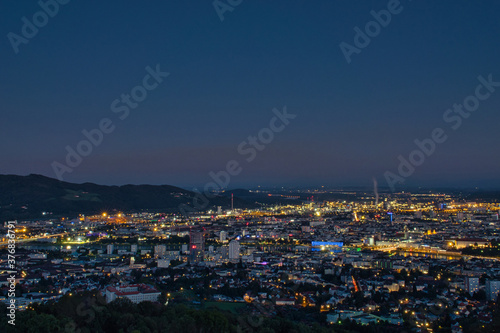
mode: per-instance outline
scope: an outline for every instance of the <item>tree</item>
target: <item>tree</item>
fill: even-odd
[[[58,320],[55,316],[44,313],[37,315],[32,312],[28,312],[26,316],[30,318],[23,318],[19,315],[19,320],[16,320],[16,328],[20,331],[29,333],[48,332],[57,332],[61,328]]]

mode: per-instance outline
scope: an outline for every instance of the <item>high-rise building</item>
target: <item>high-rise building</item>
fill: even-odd
[[[500,292],[500,281],[496,280],[487,280],[485,285],[486,295],[487,299],[490,301],[496,301]]]
[[[135,253],[133,254],[137,253],[137,251],[138,247],[137,244],[132,244],[131,247],[131,253]]]
[[[219,248],[220,255],[221,253],[221,258],[225,260],[229,259],[229,246],[227,245],[225,245]]]
[[[227,237],[227,232],[225,231],[221,231],[220,234],[220,241],[222,242],[226,241]]]
[[[191,261],[195,262],[199,262],[203,261],[204,255],[204,236],[202,231],[191,231],[190,234],[190,247],[189,249],[190,253]]]
[[[472,277],[466,276],[465,279],[465,290],[471,295],[475,293],[475,292],[479,290],[479,278],[477,277]]]
[[[164,245],[156,245],[154,248],[154,257],[157,258],[165,256],[166,250],[166,246]]]
[[[158,259],[157,262],[157,267],[160,268],[165,268],[169,267],[170,263],[170,260],[168,259]]]
[[[107,253],[108,255],[113,254],[114,249],[114,245],[113,244],[109,244],[108,246],[107,244]]]
[[[229,244],[229,259],[232,261],[238,261],[240,258],[240,245],[238,241],[234,240],[232,240]]]

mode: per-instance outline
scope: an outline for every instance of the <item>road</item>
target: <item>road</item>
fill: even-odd
[[[67,233],[61,233],[57,234],[52,234],[50,235],[33,237],[20,239],[15,238],[16,244],[18,243],[34,241],[40,239],[56,237],[67,235]],[[0,243],[0,247],[8,245],[8,239],[7,241],[1,242]]]

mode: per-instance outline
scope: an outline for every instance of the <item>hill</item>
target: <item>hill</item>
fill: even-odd
[[[43,212],[50,212],[55,216],[76,214],[80,213],[91,214],[115,210],[127,212],[145,210],[178,211],[181,204],[192,206],[195,193],[178,187],[166,185],[137,185],[107,186],[90,183],[77,184],[62,181],[39,175],[33,174],[28,176],[8,175],[0,175],[0,220],[16,219],[41,218]],[[230,198],[218,196],[210,200],[205,209],[217,206],[230,207]],[[247,205],[245,201],[235,197],[235,206],[241,207]]]

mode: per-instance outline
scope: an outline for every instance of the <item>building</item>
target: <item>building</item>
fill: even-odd
[[[107,254],[109,255],[113,254],[114,249],[114,245],[113,244],[109,244],[108,246],[107,244]]]
[[[293,298],[278,298],[275,300],[275,304],[278,306],[284,306],[288,305],[291,306],[295,305],[295,299]]]
[[[489,301],[496,301],[498,297],[500,290],[500,281],[496,280],[487,280],[485,285],[486,295],[486,296]]]
[[[227,238],[227,232],[225,231],[221,231],[220,234],[220,239],[219,237],[220,242],[225,242]]]
[[[203,261],[204,255],[204,236],[202,231],[191,231],[190,234],[190,246],[189,248],[191,260],[193,262],[199,262]]]
[[[382,259],[380,260],[376,260],[375,263],[375,267],[383,269],[393,269],[393,262],[392,260],[388,260]]]
[[[343,242],[317,241],[312,241],[311,244],[311,250],[314,251],[326,251],[324,250],[331,252],[342,252]]]
[[[34,260],[41,259],[39,260],[47,259],[47,254],[45,253],[33,253],[28,255],[28,257],[31,259],[36,259]]]
[[[138,248],[137,244],[132,244],[131,246],[131,250],[130,252],[134,254],[137,253]]]
[[[240,245],[238,241],[234,240],[232,240],[229,244],[229,259],[232,261],[238,261],[240,257]]]
[[[166,252],[166,246],[164,245],[156,245],[154,248],[154,257],[157,258],[165,256]]]
[[[477,277],[472,277],[466,276],[464,282],[465,286],[464,286],[466,291],[471,295],[475,293],[475,292],[479,290],[479,278]]]
[[[448,241],[448,246],[453,246],[459,249],[472,246],[485,246],[489,245],[489,241],[484,239],[478,238],[463,238],[459,239],[452,239]]]
[[[229,246],[227,245],[225,245],[221,247],[220,246],[219,250],[222,259],[227,260],[229,259]]]
[[[168,259],[158,259],[157,262],[157,267],[160,268],[166,268],[170,266],[170,260]]]
[[[111,286],[106,288],[105,291],[106,302],[108,303],[113,301],[119,298],[127,298],[134,303],[139,303],[144,301],[148,301],[155,302],[161,294],[161,292],[154,288],[150,286],[143,284],[137,284],[135,285],[124,285],[115,287]]]

